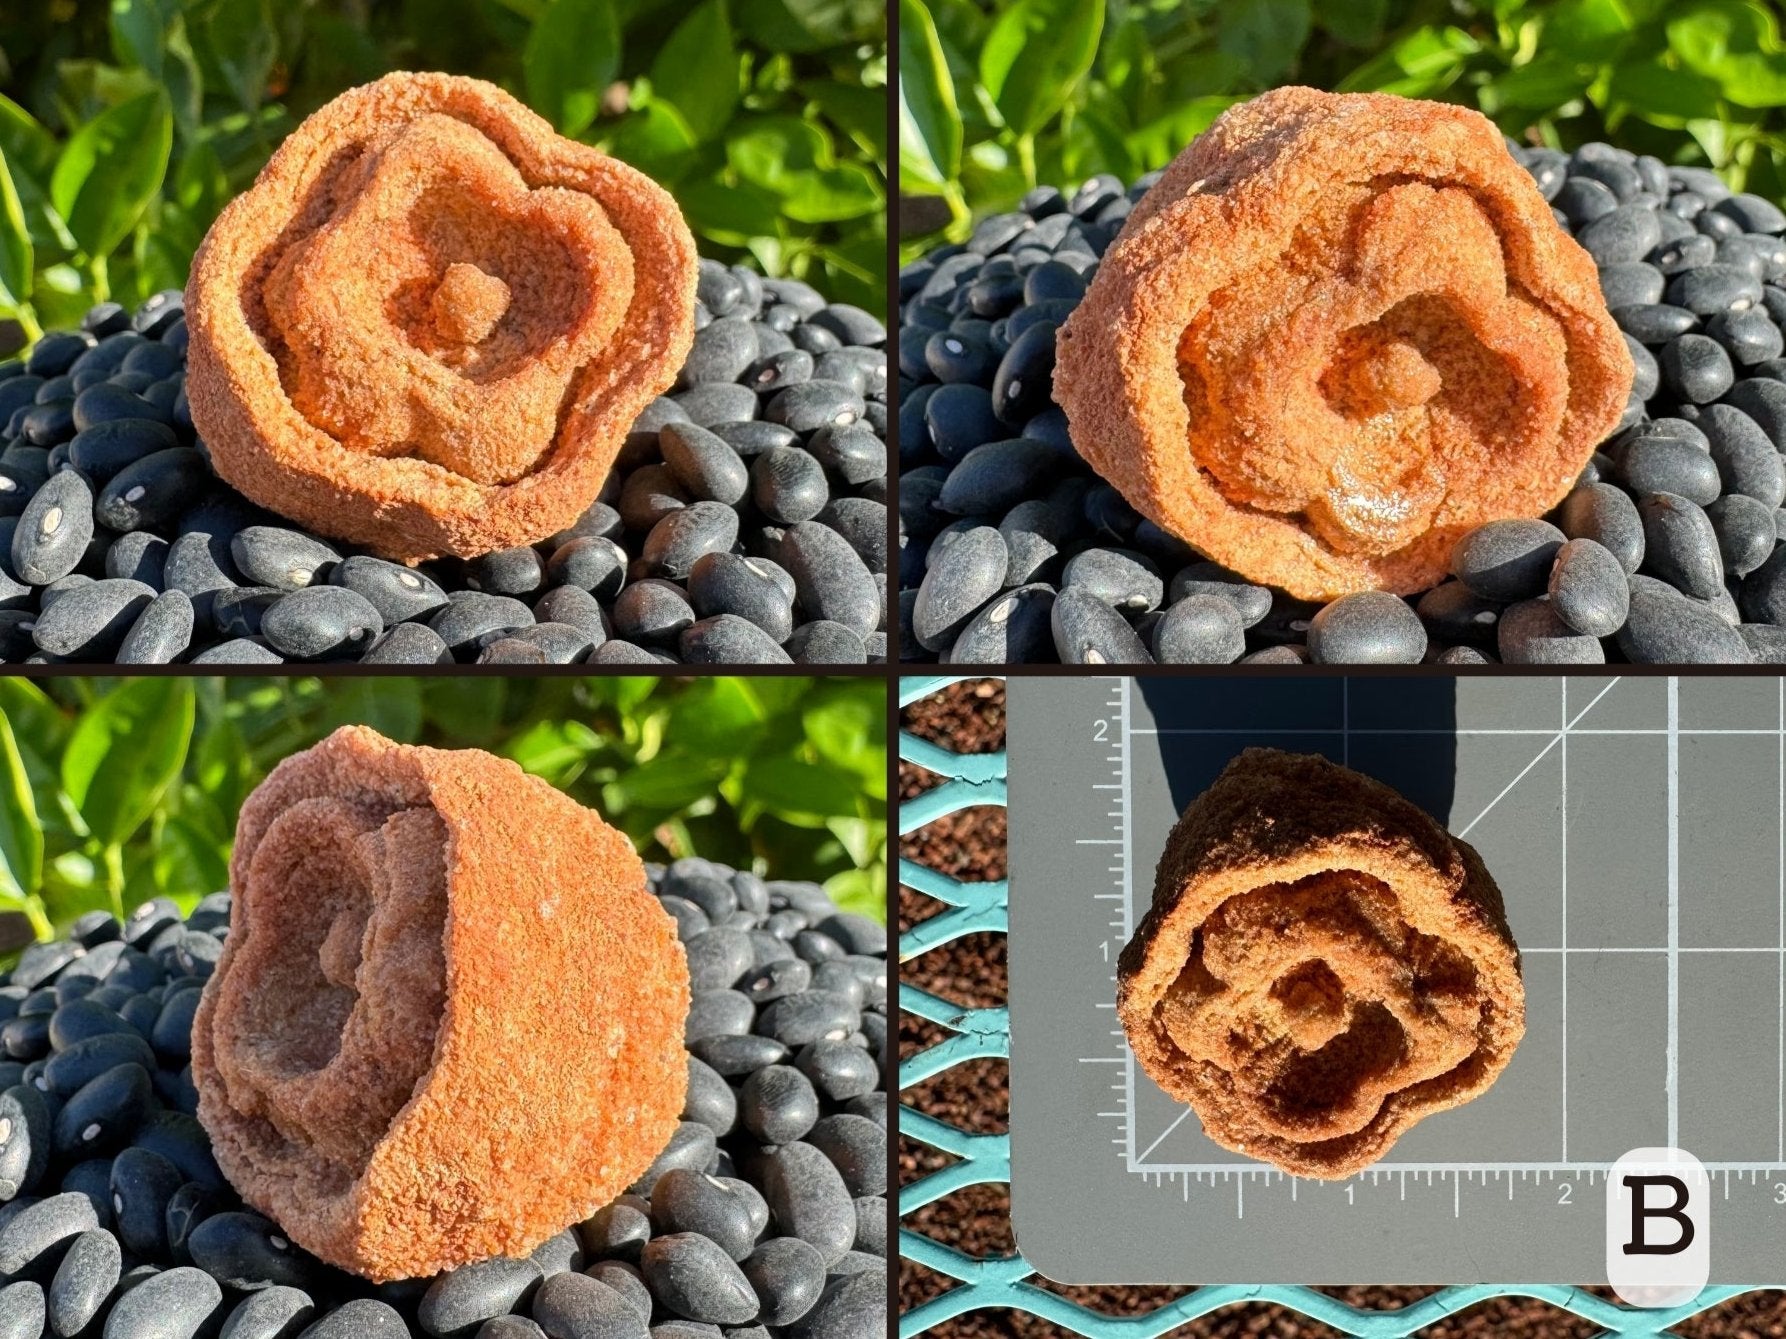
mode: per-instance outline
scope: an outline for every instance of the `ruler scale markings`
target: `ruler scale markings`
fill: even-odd
[[[1679,1084],[1683,1081],[1680,957],[1686,953],[1775,954],[1780,993],[1775,1056],[1783,1087],[1776,1111],[1776,1149],[1756,1149],[1737,1147],[1737,1157],[1775,1152],[1775,1160],[1706,1163],[1707,1171],[1725,1182],[1724,1198],[1737,1210],[1752,1196],[1771,1195],[1771,1182],[1786,1171],[1786,681],[1777,686],[1776,719],[1767,730],[1695,730],[1684,725],[1678,680],[1666,682],[1667,710],[1663,728],[1604,730],[1584,728],[1582,718],[1618,681],[1603,685],[1585,707],[1574,701],[1566,682],[1559,680],[1554,705],[1556,728],[1548,730],[1460,730],[1428,733],[1454,734],[1461,744],[1470,736],[1498,734],[1533,738],[1538,754],[1515,781],[1533,772],[1549,748],[1557,748],[1559,772],[1558,845],[1549,849],[1562,865],[1549,882],[1559,900],[1558,943],[1521,947],[1536,963],[1553,954],[1572,965],[1584,954],[1663,954],[1668,978],[1666,1080],[1670,1141],[1694,1137],[1681,1129]],[[1110,1096],[1081,1108],[1110,1107],[1096,1113],[1102,1119],[1123,1121],[1120,1137],[1112,1136],[1112,1149],[1121,1149],[1127,1169],[1151,1190],[1177,1186],[1181,1202],[1188,1206],[1197,1203],[1191,1193],[1194,1186],[1201,1194],[1218,1194],[1232,1186],[1233,1230],[1259,1232],[1259,1223],[1244,1229],[1246,1179],[1258,1177],[1256,1192],[1268,1196],[1263,1211],[1255,1204],[1255,1218],[1272,1223],[1272,1195],[1284,1196],[1303,1213],[1330,1214],[1349,1205],[1359,1210],[1358,1221],[1368,1224],[1373,1214],[1390,1211],[1395,1201],[1376,1191],[1394,1186],[1397,1198],[1406,1201],[1405,1212],[1443,1218],[1442,1196],[1449,1185],[1453,1220],[1462,1220],[1465,1180],[1472,1192],[1469,1206],[1479,1222],[1495,1221],[1498,1214],[1519,1214],[1517,1221],[1533,1222],[1547,1213],[1571,1214],[1568,1204],[1582,1205],[1587,1189],[1603,1183],[1605,1165],[1571,1158],[1570,1102],[1572,1082],[1571,1059],[1579,1050],[1566,1030],[1554,1041],[1561,1053],[1553,1053],[1562,1070],[1557,1097],[1562,1123],[1561,1132],[1541,1141],[1561,1150],[1556,1161],[1383,1161],[1362,1176],[1340,1183],[1312,1182],[1310,1196],[1302,1198],[1298,1178],[1288,1177],[1268,1166],[1239,1157],[1233,1162],[1208,1161],[1152,1162],[1162,1148],[1176,1139],[1175,1150],[1196,1157],[1195,1150],[1223,1154],[1198,1133],[1190,1108],[1166,1102],[1138,1070],[1120,1026],[1110,1026],[1107,1052],[1079,1057],[1079,1063],[1122,1066],[1110,1076]],[[1680,740],[1682,736],[1711,735],[1772,736],[1777,752],[1777,890],[1777,932],[1773,946],[1763,942],[1716,947],[1681,943],[1686,928],[1681,919],[1681,821]],[[1571,842],[1570,753],[1593,760],[1589,779],[1597,779],[1604,764],[1592,753],[1580,755],[1580,739],[1571,736],[1663,736],[1668,759],[1667,788],[1669,811],[1667,823],[1668,927],[1664,943],[1592,947],[1576,941],[1593,938],[1570,925],[1572,891],[1589,898],[1576,911],[1592,917],[1598,886],[1593,877],[1571,879],[1570,853],[1580,842]],[[1350,734],[1411,736],[1422,731],[1354,729],[1349,708],[1349,681],[1338,704],[1338,729],[1326,730],[1287,727],[1281,731],[1172,730],[1155,728],[1151,720],[1135,721],[1134,684],[1118,678],[1104,711],[1110,742],[1079,751],[1077,756],[1103,776],[1098,781],[1082,775],[1080,783],[1093,789],[1094,806],[1079,813],[1096,815],[1094,827],[1107,815],[1109,837],[1076,839],[1088,846],[1106,846],[1109,852],[1092,855],[1079,867],[1092,875],[1093,896],[1078,892],[1079,905],[1088,909],[1103,901],[1121,903],[1105,913],[1100,907],[1087,923],[1096,931],[1101,963],[1095,992],[1099,1008],[1115,1009],[1111,991],[1116,979],[1114,964],[1115,951],[1131,936],[1139,911],[1132,864],[1136,839],[1146,843],[1158,840],[1154,827],[1162,818],[1158,802],[1168,781],[1151,751],[1138,760],[1133,752],[1139,735],[1145,749],[1148,735],[1337,735],[1341,758],[1350,763]],[[1565,1018],[1570,984],[1567,972],[1549,993]],[[1486,1150],[1504,1156],[1526,1153],[1531,1143],[1522,1141]],[[1149,827],[1141,833],[1135,831],[1135,797],[1140,792]],[[1603,817],[1583,798],[1584,822],[1593,824]],[[1655,705],[1646,713],[1651,723],[1662,713],[1653,690],[1644,700]],[[1213,741],[1203,751],[1218,761],[1228,751]],[[1218,1200],[1205,1206],[1217,1210],[1211,1221],[1219,1223],[1224,1217]],[[1098,1126],[1100,1136],[1086,1145],[1100,1147],[1108,1126]],[[1053,840],[1063,845],[1075,840],[1067,830]],[[1208,719],[1213,713],[1206,706],[1189,720]],[[1103,702],[1104,694],[1079,697],[1080,702]],[[1149,697],[1149,704],[1164,712],[1173,704],[1169,697],[1164,708]],[[1094,1034],[1086,1028],[1093,1049],[1102,1049]],[[1485,755],[1460,753],[1459,777],[1463,755],[1482,761]],[[1177,760],[1171,760],[1172,780],[1176,781]],[[1086,996],[1079,996],[1074,1008],[1083,1009]],[[1107,805],[1104,811],[1094,807],[1099,798]],[[1099,1079],[1096,1086],[1101,1096],[1105,1080]],[[1063,1055],[1055,1063],[1074,1064]],[[1581,889],[1570,889],[1570,882],[1581,883]],[[1504,802],[1511,786],[1496,801]],[[1139,1129],[1144,1118],[1150,1129]],[[1434,1149],[1443,1155],[1444,1143]],[[1514,800],[1523,810],[1526,801]]]

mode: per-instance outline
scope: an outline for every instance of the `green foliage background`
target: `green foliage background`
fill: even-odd
[[[227,886],[227,865],[239,804],[271,767],[344,723],[363,722],[400,741],[496,751],[590,806],[627,833],[648,861],[697,854],[774,878],[822,880],[841,906],[885,919],[886,730],[884,684],[865,678],[458,678],[0,678],[0,909],[22,909],[43,937],[93,908],[119,912],[150,896],[169,895],[185,906]]]
[[[1519,141],[1565,148],[1602,138],[1673,163],[1710,164],[1735,186],[1778,199],[1786,192],[1786,58],[1776,8],[1753,0],[953,0],[900,0],[900,181],[903,194],[940,197],[945,226],[908,242],[912,253],[967,233],[974,215],[1009,208],[1036,183],[1067,187],[1106,171],[1128,181],[1167,162],[1228,104],[1286,82],[1347,91],[1377,90],[1475,105]]]
[[[568,133],[632,162],[672,189],[708,255],[753,258],[766,273],[807,278],[836,300],[885,308],[886,63],[883,0],[191,0],[17,0],[0,23],[0,316],[18,318],[27,333],[74,322],[93,302],[109,296],[129,305],[162,288],[183,287],[192,251],[221,205],[251,182],[273,147],[303,117],[346,88],[399,68],[473,74],[502,84]]]

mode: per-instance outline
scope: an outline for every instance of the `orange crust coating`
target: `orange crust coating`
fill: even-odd
[[[1373,588],[1413,594],[1442,580],[1454,542],[1482,521],[1538,515],[1561,499],[1623,411],[1634,378],[1630,354],[1605,305],[1591,258],[1555,222],[1549,206],[1489,120],[1470,109],[1382,94],[1337,94],[1287,86],[1231,108],[1183,152],[1131,213],[1080,305],[1059,332],[1054,387],[1079,452],[1147,518],[1243,576],[1315,600]]]
[[[188,391],[194,422],[219,474],[251,499],[314,530],[407,562],[534,542],[569,525],[593,501],[634,419],[649,400],[672,385],[692,342],[697,260],[693,239],[672,197],[641,173],[595,149],[556,135],[549,124],[492,84],[460,76],[397,73],[344,93],[303,122],[276,151],[252,187],[223,210],[196,254],[187,291]]]
[[[1159,863],[1152,907],[1119,958],[1117,1010],[1136,1058],[1156,1084],[1195,1110],[1207,1135],[1220,1144],[1300,1176],[1338,1180],[1372,1165],[1408,1129],[1428,1115],[1466,1103],[1493,1084],[1524,1033],[1524,995],[1518,960],[1498,889],[1474,850],[1388,787],[1319,757],[1248,748],[1181,815]]]
[[[200,1115],[220,1166],[243,1198],[319,1258],[374,1280],[424,1276],[495,1255],[519,1256],[611,1201],[645,1170],[676,1130],[687,1084],[682,1032],[691,995],[686,960],[671,919],[648,893],[642,864],[625,837],[592,812],[510,762],[482,752],[396,745],[366,727],[348,726],[278,766],[242,805],[231,864],[232,928],[194,1019],[191,1059]]]

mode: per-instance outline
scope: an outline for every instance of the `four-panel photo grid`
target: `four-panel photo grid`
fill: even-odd
[[[0,7],[0,1339],[1767,1339],[1786,1330],[1786,16],[1772,0],[61,0]]]

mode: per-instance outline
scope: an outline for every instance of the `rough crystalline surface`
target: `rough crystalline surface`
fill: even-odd
[[[1118,1012],[1138,1063],[1165,1091],[1194,1108],[1212,1140],[1294,1174],[1328,1179],[1347,1176],[1379,1160],[1403,1132],[1430,1114],[1460,1105],[1488,1089],[1523,1036],[1525,994],[1498,890],[1474,850],[1388,787],[1320,758],[1249,748],[1180,817],[1160,861],[1152,906],[1119,959]]]
[[[1469,109],[1384,95],[1280,88],[1227,111],[1178,157],[1132,212],[1081,303],[1059,333],[1055,387],[1079,451],[1147,517],[1230,569],[1312,600],[1373,588],[1411,594],[1442,579],[1455,540],[1484,520],[1538,515],[1565,495],[1598,443],[1616,426],[1633,383],[1633,361],[1603,302],[1593,261],[1555,222],[1548,205],[1488,119]]]
[[[518,1256],[607,1203],[642,1173],[676,1129],[687,1083],[682,1041],[690,979],[673,923],[647,892],[643,866],[623,835],[547,784],[488,753],[399,746],[362,727],[347,727],[277,767],[242,806],[231,865],[233,919],[222,957],[200,1000],[192,1036],[192,1072],[218,1163],[243,1198],[320,1258],[375,1280],[426,1275],[494,1255]]]
[[[696,252],[674,200],[642,174],[594,149],[567,139],[502,91],[477,79],[397,73],[341,95],[303,123],[277,150],[252,188],[224,209],[196,255],[185,307],[191,335],[187,389],[194,422],[220,475],[255,501],[321,532],[402,560],[476,554],[537,540],[569,525],[594,498],[638,410],[672,383],[692,341]]]

